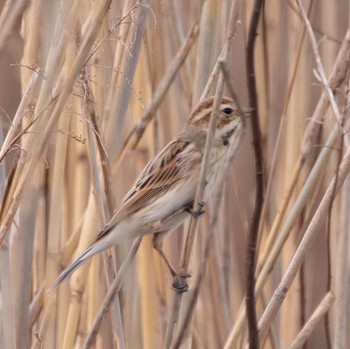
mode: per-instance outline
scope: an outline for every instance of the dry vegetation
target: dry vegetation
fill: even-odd
[[[0,104],[1,108],[0,193],[1,198],[0,227],[0,347],[8,349],[35,348],[176,348],[246,348],[248,334],[244,307],[247,238],[253,209],[255,181],[251,129],[248,121],[243,141],[223,187],[207,206],[205,215],[199,222],[189,260],[190,291],[178,297],[171,289],[172,279],[147,237],[129,253],[131,245],[121,246],[95,257],[55,291],[47,292],[60,271],[94,239],[148,160],[177,133],[200,98],[226,42],[232,4],[231,0],[107,1],[3,0],[0,21]],[[266,1],[259,26],[255,59],[259,112],[262,131],[265,179],[265,199],[260,227],[256,273],[257,312],[261,337],[261,348],[345,349],[350,347],[349,290],[350,181],[345,179],[350,169],[348,121],[350,96],[349,65],[350,50],[349,1],[303,1],[307,15],[303,16],[299,1]],[[248,107],[245,59],[245,49],[253,1],[238,1],[239,13],[226,67],[232,84],[242,106]],[[165,238],[164,251],[175,266],[180,264],[187,229],[186,225]],[[217,74],[209,94],[216,94]],[[108,289],[119,293],[106,301]]]

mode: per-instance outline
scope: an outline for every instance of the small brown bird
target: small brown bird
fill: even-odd
[[[165,233],[176,228],[187,218],[194,213],[192,208],[194,200],[204,152],[210,119],[213,110],[214,98],[212,97],[201,102],[192,113],[187,123],[177,136],[158,153],[146,166],[131,189],[122,200],[120,208],[114,213],[111,219],[98,235],[92,245],[79,257],[59,275],[55,283],[56,286],[66,279],[75,269],[94,255],[119,243],[124,239],[132,239],[149,234],[154,234],[153,245],[161,254],[173,275],[176,273],[161,251],[161,240]],[[217,127],[211,150],[204,194],[204,204],[208,200],[212,192],[224,178],[227,169],[239,144],[244,124],[244,116],[231,98],[223,97],[217,117]]]

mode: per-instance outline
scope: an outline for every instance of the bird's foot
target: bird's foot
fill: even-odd
[[[196,218],[200,218],[205,212],[206,211],[202,208],[206,205],[204,204],[206,203],[203,202],[199,203],[199,205],[200,207],[198,211],[193,209],[193,205],[189,205],[186,209],[186,211],[192,215],[192,216]]]
[[[174,275],[174,281],[172,285],[172,289],[176,292],[178,293],[182,293],[187,292],[189,287],[186,281],[186,279],[191,277],[191,275],[187,273],[176,273],[178,274]]]

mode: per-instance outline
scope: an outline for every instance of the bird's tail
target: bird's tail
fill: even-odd
[[[55,288],[64,281],[79,267],[93,256],[98,253],[103,251],[119,243],[121,239],[125,238],[130,230],[126,229],[121,229],[115,230],[115,223],[113,226],[109,225],[103,230],[103,234],[99,234],[98,237],[92,245],[79,257],[60,274],[55,281],[52,288]],[[114,230],[112,235],[112,229]]]
[[[52,288],[53,289],[55,288],[69,277],[78,267],[84,263],[94,255],[100,251],[95,249],[97,248],[94,248],[94,245],[90,247],[79,257],[70,265],[64,270],[62,272],[56,279]]]

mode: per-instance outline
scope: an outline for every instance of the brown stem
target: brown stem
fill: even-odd
[[[326,239],[326,246],[327,268],[327,292],[331,292],[331,285],[332,277],[331,270],[332,272],[331,255],[331,216],[333,207],[333,203],[335,199],[336,195],[336,186],[334,186],[332,196],[331,203],[327,215]],[[326,340],[327,348],[330,349],[332,348],[332,344],[330,331],[329,314],[327,311],[324,318],[324,323]],[[342,139],[340,147],[335,176],[335,182],[337,185],[339,168],[341,163],[341,155],[343,151],[343,147],[344,143]]]
[[[253,10],[252,17],[250,22],[247,46],[246,51],[247,80],[248,88],[249,102],[251,110],[251,120],[253,139],[253,145],[255,156],[255,175],[256,183],[255,204],[249,234],[247,257],[246,301],[246,310],[249,332],[249,345],[250,349],[259,349],[259,341],[255,303],[255,268],[257,241],[264,196],[263,158],[262,153],[262,141],[259,120],[257,96],[254,61],[254,56],[255,40],[261,12],[264,2],[263,0],[255,0]]]

